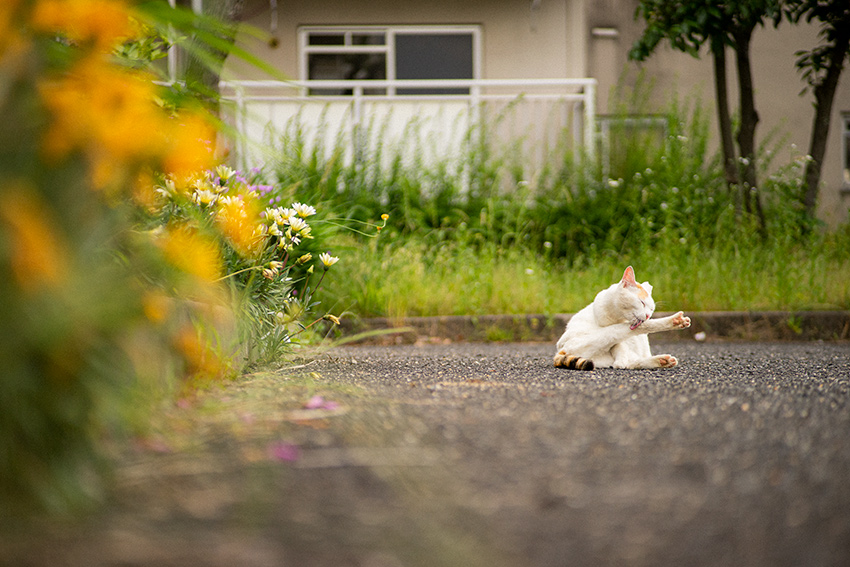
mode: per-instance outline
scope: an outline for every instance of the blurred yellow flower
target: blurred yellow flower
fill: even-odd
[[[59,34],[76,43],[90,44],[100,51],[109,51],[120,41],[134,36],[136,31],[131,19],[132,11],[126,3],[120,0],[41,0],[36,5],[32,14],[32,25],[34,29],[45,32]]]
[[[195,230],[189,227],[184,226],[166,229],[160,240],[160,245],[166,258],[173,266],[206,282],[213,282],[219,279],[223,268],[222,259],[217,245],[213,240],[200,234]]]
[[[156,210],[158,205],[159,195],[156,190],[154,180],[150,171],[145,169],[138,173],[133,184],[132,195],[136,203],[150,211]]]
[[[164,322],[167,318],[171,310],[172,301],[169,297],[158,291],[153,290],[149,290],[142,296],[142,306],[145,317],[151,322],[158,324]]]
[[[48,159],[58,160],[79,148],[90,158],[93,180],[100,189],[116,175],[118,168],[143,160],[152,160],[163,152],[162,133],[168,129],[168,119],[153,101],[156,90],[150,76],[122,69],[99,57],[90,56],[79,62],[64,76],[43,81],[39,85],[40,94],[53,119],[43,141],[43,149]]]
[[[187,365],[186,371],[190,376],[208,378],[222,377],[228,370],[228,366],[225,360],[213,349],[202,341],[197,330],[191,325],[185,325],[174,338],[175,345],[182,355]]]
[[[239,197],[222,197],[218,202],[218,210],[216,214],[216,223],[224,236],[228,239],[238,253],[244,257],[251,257],[260,251],[263,240],[264,232],[259,216],[259,208],[254,200],[246,196]]]
[[[8,59],[12,59],[9,55],[16,52],[20,53],[23,47],[26,43],[18,31],[13,23],[17,15],[16,12],[20,4],[20,0],[3,0],[0,4],[0,68],[4,67],[8,64]]]
[[[43,141],[44,156],[50,160],[61,160],[73,151],[82,150],[89,160],[92,184],[96,189],[106,190],[125,185],[126,177],[139,163],[161,163],[164,170],[176,179],[187,179],[214,164],[215,129],[199,115],[187,112],[175,118],[170,116],[153,102],[158,88],[150,75],[122,68],[99,56],[88,56],[79,62],[65,75],[42,81],[39,86],[40,96],[53,118]]]
[[[58,286],[66,281],[68,270],[67,260],[68,254],[49,219],[49,209],[36,195],[27,191],[20,187],[1,187],[0,192],[0,222],[8,236],[11,269],[15,279],[24,291],[31,292],[45,286]]]
[[[199,171],[210,169],[215,164],[214,143],[216,132],[212,125],[197,114],[185,112],[171,123],[166,130],[166,138],[164,147],[166,151],[163,162],[164,172],[179,176],[187,176]]]

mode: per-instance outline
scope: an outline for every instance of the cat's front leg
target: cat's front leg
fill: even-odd
[[[683,329],[690,327],[691,321],[689,317],[685,316],[683,312],[681,311],[666,317],[646,320],[640,327],[644,332],[649,333]]]

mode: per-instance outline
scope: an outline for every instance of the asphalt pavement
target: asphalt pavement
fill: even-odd
[[[267,567],[416,567],[671,566],[836,567],[850,565],[850,342],[703,342],[681,341],[653,345],[653,352],[674,354],[681,363],[673,369],[571,371],[552,367],[553,343],[465,343],[339,347],[297,367],[247,378],[211,395],[216,403],[202,406],[177,423],[195,423],[200,449],[136,453],[117,470],[119,490],[105,509],[78,527],[40,530],[28,541],[0,544],[0,565]],[[287,387],[323,395],[323,408],[304,410],[274,399]],[[269,456],[255,449],[286,438]],[[220,418],[207,407],[229,410]]]
[[[653,352],[677,355],[681,365],[671,370],[618,370],[572,371],[553,368],[551,344],[459,344],[393,347],[360,347],[339,350],[316,370],[326,376],[356,384],[394,402],[385,419],[406,431],[403,446],[429,449],[437,455],[432,467],[442,487],[429,494],[452,519],[466,518],[456,529],[507,565],[665,565],[838,566],[850,563],[850,343],[702,343],[693,341],[654,346]]]

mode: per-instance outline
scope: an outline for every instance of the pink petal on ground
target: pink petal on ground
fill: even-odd
[[[325,407],[325,401],[321,395],[315,395],[302,406],[306,409],[319,409]]]
[[[269,455],[271,459],[286,462],[294,462],[298,460],[300,456],[300,450],[299,446],[291,443],[283,442],[278,442],[270,445],[268,451]]]

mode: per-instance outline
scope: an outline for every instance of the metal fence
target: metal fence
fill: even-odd
[[[223,81],[220,85],[225,119],[239,135],[233,139],[231,149],[240,165],[252,165],[274,159],[274,147],[281,137],[296,128],[308,146],[319,144],[342,151],[344,159],[351,160],[379,144],[394,148],[407,158],[427,161],[461,155],[473,136],[485,132],[489,144],[520,152],[525,160],[542,163],[554,152],[579,149],[591,157],[595,151],[595,79],[524,79],[486,80],[397,80]]]

